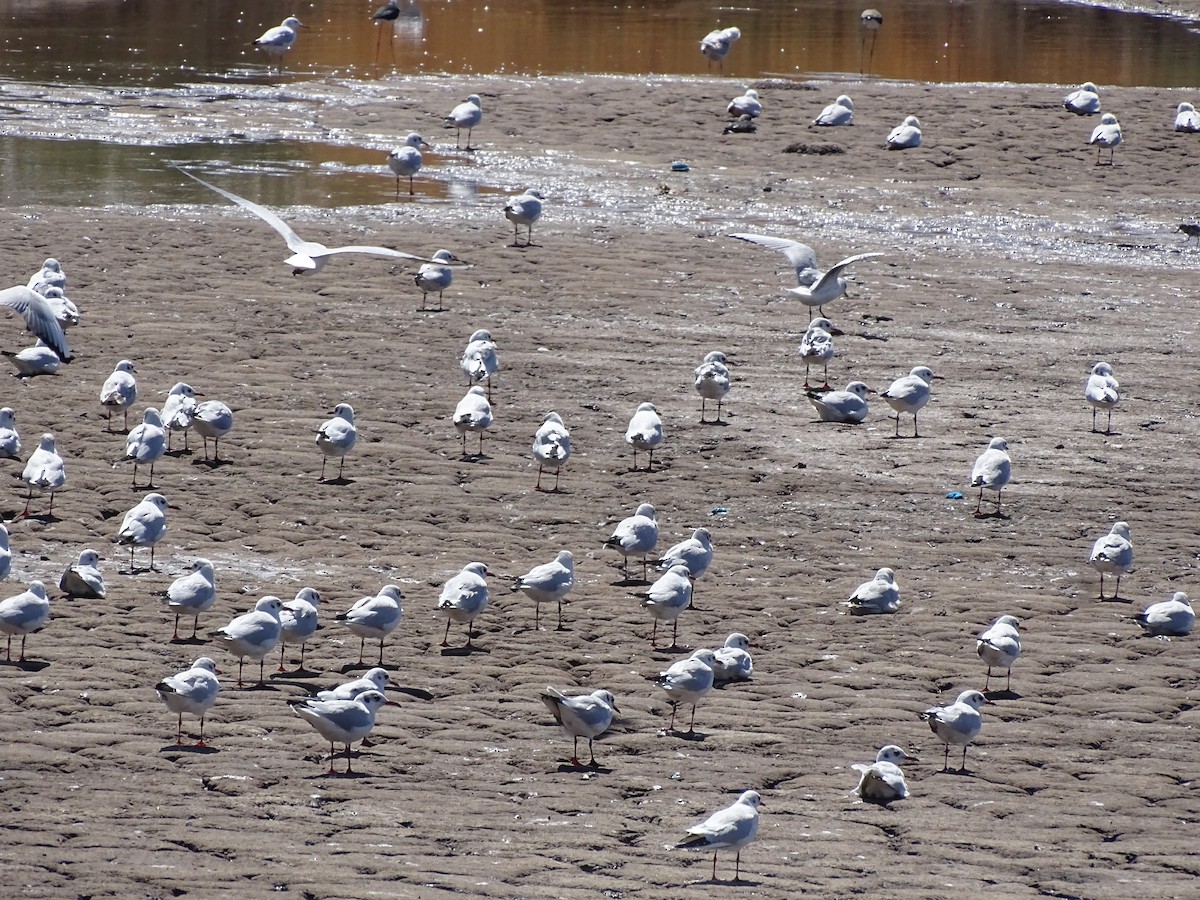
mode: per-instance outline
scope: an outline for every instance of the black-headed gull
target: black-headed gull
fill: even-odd
[[[297,18],[289,16],[282,21],[280,25],[270,28],[251,43],[265,53],[269,60],[268,68],[272,64],[282,69],[282,56],[294,45],[298,35],[298,29],[305,27]]]
[[[741,38],[740,28],[734,27],[727,27],[711,31],[700,40],[699,47],[701,53],[709,62],[710,68],[712,62],[717,62],[723,72],[723,63],[730,50],[733,43]]]
[[[239,666],[237,687],[243,687],[243,665],[246,657],[260,662],[259,686],[264,685],[264,667],[266,655],[271,652],[280,641],[282,628],[280,616],[284,601],[274,596],[265,596],[256,601],[254,609],[236,617],[225,626],[215,631],[213,635],[239,658]]]
[[[175,642],[182,640],[178,634],[178,625],[181,615],[191,615],[193,619],[192,639],[196,638],[199,615],[212,607],[216,599],[215,571],[212,563],[208,559],[198,558],[189,565],[188,574],[180,576],[173,581],[161,599],[175,614],[174,632],[171,641]]]
[[[174,507],[161,493],[153,492],[145,495],[141,501],[128,511],[124,517],[116,538],[118,544],[130,547],[130,572],[134,573],[134,552],[137,546],[150,547],[150,570],[154,571],[154,547],[164,536],[167,529],[166,510]]]
[[[219,462],[219,440],[231,430],[233,425],[233,414],[229,407],[221,401],[213,400],[200,403],[196,407],[193,419],[193,427],[201,435],[204,445],[206,462],[208,458],[208,439],[212,439],[214,443],[214,450],[213,459]]]
[[[714,650],[714,684],[723,684],[749,680],[753,673],[753,659],[749,651],[750,643],[747,635],[735,631],[727,637],[723,646]]]
[[[862,583],[844,603],[850,607],[851,614],[858,615],[887,614],[896,612],[900,603],[900,591],[895,582],[894,571],[887,566],[879,569],[872,580]]]
[[[944,771],[948,769],[948,757],[950,744],[962,745],[963,749],[961,771],[966,771],[966,758],[968,746],[980,732],[982,723],[981,707],[988,702],[984,694],[977,690],[967,690],[960,693],[952,705],[930,708],[918,714],[919,718],[929,724],[931,730],[945,746]]]
[[[922,138],[922,128],[918,117],[909,114],[902,122],[889,133],[885,141],[885,148],[889,150],[900,150],[916,148],[920,146]]]
[[[367,738],[373,729],[378,711],[383,705],[396,706],[400,704],[389,700],[378,690],[369,690],[350,700],[331,700],[305,699],[288,701],[294,712],[310,724],[331,745],[329,774],[334,774],[334,744],[344,744],[347,764],[346,774],[352,774],[351,763],[351,743]]]
[[[43,294],[47,288],[56,288],[65,292],[67,277],[59,260],[55,258],[47,258],[38,272],[31,277],[27,285],[30,289]]]
[[[283,238],[292,254],[283,262],[293,269],[293,275],[315,274],[323,268],[332,256],[343,253],[366,254],[427,262],[432,260],[385,247],[369,245],[349,245],[331,248],[319,242],[307,241],[299,237],[294,230],[275,213],[263,206],[203,180],[181,168],[176,167],[181,173],[227,199],[266,222]]]
[[[422,310],[426,310],[426,299],[429,294],[437,292],[439,300],[438,312],[444,308],[442,298],[444,290],[451,286],[453,279],[453,269],[450,264],[460,262],[449,250],[441,249],[433,254],[431,262],[423,263],[414,277],[415,284],[422,292]]]
[[[1146,634],[1157,636],[1183,636],[1188,634],[1194,625],[1195,615],[1191,605],[1189,596],[1183,592],[1175,592],[1172,599],[1153,604],[1144,611],[1133,618]]]
[[[393,686],[388,671],[381,667],[375,667],[366,671],[362,677],[345,682],[331,689],[316,692],[315,698],[321,700],[345,700],[354,699],[369,690],[374,690],[386,694],[387,687]]]
[[[688,567],[680,563],[673,565],[646,590],[637,594],[641,599],[641,606],[648,611],[653,619],[651,642],[652,648],[656,648],[657,625],[661,621],[673,624],[672,644],[669,649],[677,649],[678,620],[681,613],[691,605],[692,595],[692,583]]]
[[[870,52],[865,69],[865,73],[870,73],[872,66],[874,49],[878,31],[883,22],[883,14],[878,10],[871,7],[860,12],[861,37],[860,42],[860,74],[864,74],[863,58],[867,34],[871,36]]]
[[[713,667],[715,660],[715,653],[709,649],[699,649],[686,659],[677,661],[659,675],[655,682],[666,691],[672,712],[668,731],[674,731],[674,724],[677,707],[681,704],[690,704],[692,708],[691,719],[688,734],[694,733],[694,721],[696,705],[713,687],[715,678]]]
[[[807,287],[815,284],[821,275],[817,267],[815,251],[810,246],[794,240],[767,235],[748,233],[730,233],[729,237],[755,244],[782,253],[794,270],[798,286]]]
[[[690,579],[694,582],[703,577],[712,563],[714,552],[710,529],[703,527],[695,528],[690,537],[671,546],[664,552],[657,562],[657,567],[661,570],[666,570],[675,565],[684,565],[688,570]]]
[[[11,641],[13,636],[20,635],[21,641],[19,662],[25,662],[25,642],[28,635],[43,628],[50,619],[50,604],[42,581],[32,581],[22,593],[0,600],[0,633],[7,635],[6,652],[6,660],[11,661]]]
[[[492,376],[499,370],[497,347],[488,329],[477,329],[470,336],[460,361],[460,368],[467,377],[469,386],[486,381],[488,398],[491,397]]]
[[[1091,82],[1085,82],[1076,90],[1070,93],[1063,101],[1064,108],[1073,113],[1081,116],[1100,114],[1101,105],[1097,86]]]
[[[124,459],[133,461],[133,487],[137,487],[137,466],[148,464],[150,468],[148,481],[146,487],[153,488],[154,464],[166,453],[167,436],[159,410],[149,406],[144,412],[143,421],[128,433]]]
[[[848,424],[858,424],[865,420],[869,411],[867,400],[868,394],[875,393],[863,381],[851,381],[844,390],[819,393],[811,390],[806,393],[807,398],[816,411],[821,421]]]
[[[60,577],[59,587],[68,598],[103,599],[108,591],[98,565],[101,558],[98,552],[93,549],[84,549],[79,555],[76,563],[67,566]]]
[[[706,403],[710,400],[715,400],[717,404],[716,422],[720,422],[723,400],[731,388],[730,374],[728,370],[726,354],[720,351],[711,351],[705,355],[701,363],[694,371],[694,387],[702,399],[701,423],[706,422]]]
[[[80,314],[76,305],[65,296],[60,288],[54,287],[45,287],[37,292],[44,296],[57,322],[64,331],[69,327],[79,324]]]
[[[1011,669],[1021,652],[1020,620],[1010,615],[1002,615],[995,620],[992,625],[978,636],[976,644],[977,653],[987,666],[987,675],[985,681],[985,692],[989,688],[992,667],[1006,669],[1006,692],[1011,686]]]
[[[900,761],[913,759],[901,747],[894,745],[886,745],[878,751],[874,764],[854,764],[850,767],[861,774],[858,783],[852,792],[863,800],[885,805],[891,802],[908,798],[909,792],[902,771],[899,766]]]
[[[479,439],[478,456],[483,457],[483,434],[492,425],[494,418],[491,405],[484,387],[476,385],[469,389],[456,406],[453,416],[453,424],[461,439],[463,458],[467,457],[466,443],[467,433],[476,433]]]
[[[1103,536],[1095,541],[1088,561],[1100,574],[1099,600],[1117,599],[1121,576],[1132,567],[1134,555],[1129,524],[1120,520],[1112,526],[1109,534]],[[1115,575],[1116,581],[1112,598],[1104,597],[1104,574]]]
[[[128,411],[137,398],[136,370],[133,361],[124,359],[119,361],[102,386],[99,395],[100,403],[107,415],[107,430],[111,432],[111,419],[113,412],[122,412],[124,422],[124,430],[128,433]]]
[[[849,96],[844,94],[838,96],[832,104],[827,105],[813,121],[813,125],[823,127],[849,126],[853,124],[853,101]]]
[[[514,247],[519,246],[532,246],[532,225],[541,217],[544,207],[544,196],[540,191],[533,189],[528,189],[523,193],[507,200],[503,208],[505,216],[514,226]],[[527,230],[527,239],[524,245],[519,242],[519,229],[523,224]]]
[[[206,714],[216,701],[221,687],[217,677],[220,673],[213,659],[206,657],[196,659],[191,667],[174,675],[167,676],[155,686],[156,694],[169,710],[177,713],[177,734],[176,745],[183,744],[182,716],[185,712],[200,717],[200,734],[195,746],[200,747],[206,746],[204,738],[204,725]]]
[[[0,306],[5,306],[21,315],[28,331],[49,346],[63,362],[70,362],[73,358],[63,330],[46,298],[30,288],[23,286],[17,286],[0,291]]]
[[[1094,165],[1099,166],[1102,149],[1110,149],[1110,166],[1114,164],[1114,157],[1115,147],[1121,143],[1122,135],[1121,128],[1116,116],[1111,113],[1106,113],[1101,116],[1100,124],[1094,128],[1087,144],[1097,146],[1097,156]]]
[[[451,624],[455,622],[468,625],[468,636],[465,647],[469,649],[472,645],[474,619],[486,609],[489,598],[486,577],[489,573],[485,563],[474,562],[468,564],[459,572],[447,580],[443,586],[437,606],[438,611],[447,617],[447,622],[442,647],[448,646],[448,635]]]
[[[347,612],[336,617],[354,634],[360,637],[360,655],[358,663],[362,665],[365,641],[367,637],[379,640],[379,665],[382,666],[384,644],[386,637],[398,627],[403,617],[403,596],[400,588],[394,585],[384,585],[377,595],[363,597],[356,601]]]
[[[538,464],[538,477],[534,490],[543,491],[540,484],[543,468],[553,472],[555,476],[555,485],[551,492],[558,492],[561,469],[571,455],[571,443],[570,434],[561,417],[555,412],[549,412],[535,434],[531,449],[534,458]]]
[[[628,581],[628,556],[642,556],[643,574],[644,579],[646,568],[646,556],[654,550],[658,539],[658,529],[655,507],[647,502],[638,506],[634,514],[621,520],[609,538],[604,542],[604,546],[614,549],[623,556],[622,568],[624,577]]]
[[[919,437],[917,422],[917,415],[931,399],[932,393],[931,385],[933,380],[940,380],[943,376],[936,375],[928,366],[917,366],[912,369],[908,375],[897,379],[880,395],[897,414],[895,436],[899,437],[900,414],[909,414],[913,416],[914,427],[913,438]]]
[[[387,166],[396,177],[396,196],[399,197],[401,178],[408,178],[410,196],[414,194],[413,177],[421,169],[423,162],[422,149],[429,149],[429,145],[425,141],[420,134],[413,132],[408,135],[401,146],[390,151],[386,160]]]
[[[1092,368],[1085,385],[1085,399],[1092,408],[1092,432],[1096,434],[1096,414],[1101,408],[1107,412],[1108,420],[1104,434],[1111,434],[1111,419],[1113,410],[1120,400],[1119,385],[1112,368],[1107,362],[1098,362]]]
[[[833,342],[833,337],[842,335],[842,332],[834,327],[829,319],[822,317],[810,319],[807,329],[796,350],[805,365],[805,377],[803,388],[807,391],[810,387],[808,380],[811,364],[821,364],[823,368],[823,390],[829,391],[827,368],[828,363],[836,354]]]
[[[20,459],[21,444],[15,421],[15,411],[10,407],[2,407],[0,411],[0,458],[13,459]]]
[[[29,505],[35,489],[42,493],[50,493],[50,502],[47,515],[52,517],[54,496],[65,484],[66,477],[64,461],[57,451],[53,434],[46,433],[41,436],[38,448],[31,453],[26,463],[21,477],[29,486],[29,492],[22,516],[29,517]]]
[[[331,457],[339,459],[338,479],[342,479],[345,457],[354,446],[357,439],[357,432],[354,419],[354,410],[349,403],[340,403],[334,408],[332,417],[321,424],[316,432],[315,441],[322,453],[322,467],[319,481],[324,481],[326,461]]]
[[[748,789],[730,806],[714,812],[706,820],[691,827],[686,832],[688,837],[676,845],[676,849],[683,849],[704,851],[713,850],[712,881],[716,881],[717,850],[730,849],[735,851],[735,883],[740,879],[740,850],[755,839],[759,824],[759,806],[764,805],[758,792]]]
[[[300,645],[300,657],[297,672],[304,672],[304,658],[306,642],[315,634],[319,624],[319,613],[320,595],[313,587],[302,587],[293,600],[284,602],[280,613],[281,631],[279,672],[286,672],[284,664],[287,643]]]
[[[988,490],[996,493],[996,506],[995,515],[1000,516],[1002,491],[1011,479],[1011,461],[1006,440],[1001,437],[992,438],[984,452],[977,457],[972,470],[970,486],[979,488],[977,503],[976,516],[980,516],[983,491]]]
[[[1174,128],[1175,132],[1193,133],[1200,132],[1200,116],[1192,103],[1185,101],[1178,104],[1176,116],[1174,122]]]
[[[184,436],[184,451],[188,448],[188,432],[192,426],[197,406],[197,392],[186,382],[176,382],[169,391],[161,411],[161,422],[167,433],[167,451],[170,452],[172,439],[174,431],[182,431]]]
[[[811,321],[814,306],[823,314],[823,306],[847,294],[847,281],[842,274],[849,266],[863,260],[886,255],[880,252],[870,252],[850,256],[840,261],[824,272],[819,272],[816,281],[809,286],[802,285],[787,289],[786,293],[798,299],[808,307]]]
[[[456,128],[456,149],[474,150],[471,146],[471,136],[473,129],[481,123],[483,115],[480,95],[472,94],[464,101],[456,105],[445,119],[445,126]],[[464,127],[468,130],[467,148],[461,148],[461,131]]]
[[[16,369],[14,377],[29,378],[41,375],[56,375],[60,370],[62,362],[58,355],[39,338],[34,345],[17,352],[5,350],[0,350],[0,354],[9,358]]]
[[[753,119],[760,116],[763,108],[758,93],[755,89],[747,89],[743,94],[731,100],[727,108],[727,113],[735,117],[748,116]]]
[[[577,744],[580,737],[587,738],[590,757],[588,766],[597,767],[593,747],[594,739],[604,733],[611,725],[615,711],[619,712],[613,694],[607,690],[600,689],[585,695],[569,696],[549,685],[541,694],[542,700],[556,720],[574,739],[571,765],[582,766],[578,758]]]
[[[574,586],[574,557],[570,550],[560,550],[553,561],[537,565],[524,575],[517,578],[512,587],[513,591],[521,591],[535,602],[535,631],[540,627],[540,605],[544,602],[556,602],[558,609],[558,630],[562,630],[562,601]]]
[[[625,436],[625,442],[633,447],[633,469],[637,469],[637,451],[640,449],[648,454],[647,472],[652,471],[654,451],[661,446],[664,439],[663,425],[654,403],[644,402],[639,405],[630,420]]]

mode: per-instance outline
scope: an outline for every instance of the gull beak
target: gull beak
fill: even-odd
[[[399,707],[401,704],[395,701],[391,700],[386,700],[384,705]]]
[[[878,392],[875,389],[867,388],[867,393],[870,394],[876,394],[877,396]]]
[[[215,674],[219,675],[224,673],[221,672],[223,671],[218,668],[216,669],[215,670]]]
[[[835,337],[842,336],[846,333],[845,332],[835,327],[829,332],[830,335]]]

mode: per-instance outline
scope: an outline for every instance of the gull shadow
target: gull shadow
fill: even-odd
[[[152,572],[157,574],[161,571],[158,568],[151,566],[143,568],[139,568],[135,566],[131,566],[129,569],[118,570],[118,574],[134,576],[135,575]]]
[[[26,520],[32,520],[40,522],[46,525],[61,522],[60,518],[50,513],[40,514],[30,514],[26,515],[21,512],[14,512],[10,514],[4,514],[4,521],[8,523],[14,523]]]
[[[325,771],[317,775],[309,776],[309,780],[333,779],[346,780],[354,780],[371,777],[371,774],[358,771],[345,772],[345,771]]]
[[[637,586],[647,586],[653,583],[645,577],[639,578],[632,578],[625,576],[620,580],[612,582],[612,586],[622,587]]]
[[[231,465],[233,461],[226,459],[206,459],[194,459],[191,464],[195,466],[202,466],[207,467],[211,470],[215,470],[223,466]]]
[[[1021,695],[1009,689],[1000,690],[984,691],[985,696],[989,701],[1006,700],[1016,700],[1021,699]]]
[[[337,670],[342,674],[348,674],[359,670],[366,671],[374,667],[374,666],[365,662],[354,662],[345,664]]]
[[[448,647],[441,650],[442,657],[466,657],[476,653],[488,654],[491,652],[471,644],[459,647]]]
[[[969,776],[973,776],[974,773],[965,766],[957,769],[948,767],[938,771],[934,774],[941,774],[958,776],[962,777]]]
[[[181,745],[172,743],[164,746],[160,748],[160,753],[175,752],[192,754],[197,755],[210,755],[220,752],[218,748],[209,745],[201,746],[193,744],[185,744]]]
[[[207,643],[206,639],[196,636],[191,636],[193,637],[171,639],[168,643],[175,645],[183,645],[198,646]]]
[[[319,479],[319,484],[342,486],[350,485],[355,483],[353,479],[342,476],[326,479]]]
[[[978,512],[974,513],[974,518],[981,520],[984,519],[995,519],[1005,521],[1009,521],[1011,516],[1000,511],[994,511],[992,512]]]
[[[680,739],[698,743],[706,740],[708,735],[704,733],[695,731],[683,732],[675,730],[668,730],[667,734],[674,736]]]
[[[700,424],[712,426],[727,427],[731,424],[726,420],[713,420],[701,419]]]
[[[687,645],[678,645],[677,642],[665,647],[652,645],[651,654],[660,654],[658,655],[670,654],[674,655],[680,653],[687,652],[691,652],[691,648]]]
[[[424,313],[436,313],[438,314],[448,312],[448,309],[444,307],[440,307],[436,309],[421,307],[423,308],[418,308],[417,312]]]
[[[733,879],[708,879],[690,883],[696,885],[711,885],[734,886],[755,887],[760,886],[763,882],[738,877]]]
[[[404,694],[421,700],[430,701],[434,700],[434,695],[428,691],[419,688],[399,687],[391,687],[390,689],[395,692]]]
[[[50,661],[40,661],[28,660],[8,660],[0,661],[0,666],[9,667],[27,672],[39,672],[45,669],[50,665]]]
[[[588,764],[584,764],[576,765],[568,761],[564,763],[560,763],[556,770],[559,774],[582,773],[611,774],[613,770],[598,763],[594,765]]]
[[[235,689],[256,692],[279,692],[275,684],[264,682],[255,684],[248,686],[238,685]]]
[[[535,486],[535,491],[539,493],[559,495],[568,495],[572,493],[559,487],[551,489],[543,488],[539,488]]]
[[[164,455],[178,459],[184,456],[191,456],[196,452],[188,447],[183,449],[167,450]]]
[[[459,459],[460,462],[476,463],[490,461],[491,457],[484,453],[477,453],[473,454],[463,454]]]
[[[1099,598],[1100,602],[1111,603],[1132,604],[1132,599],[1122,598],[1116,595]]]

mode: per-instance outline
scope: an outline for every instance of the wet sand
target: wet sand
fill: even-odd
[[[106,601],[56,601],[50,626],[28,640],[28,665],[0,667],[6,892],[13,896],[593,897],[672,897],[707,889],[710,858],[668,849],[689,826],[751,787],[764,794],[762,825],[727,896],[1177,897],[1193,891],[1197,665],[1193,639],[1144,639],[1126,617],[1180,589],[1196,593],[1195,265],[1200,252],[1172,230],[1190,215],[1200,137],[1170,131],[1178,91],[1108,89],[1103,97],[1126,131],[1110,168],[1084,143],[1096,121],[1060,109],[1067,86],[937,86],[868,82],[758,82],[766,110],[756,135],[721,135],[724,107],[741,82],[598,78],[394,80],[356,93],[337,83],[294,88],[309,99],[278,105],[281,131],[314,119],[338,139],[368,144],[416,128],[451,156],[439,118],[468,87],[483,95],[487,118],[474,137],[482,180],[507,189],[543,186],[548,211],[520,249],[494,197],[286,215],[306,238],[387,244],[427,255],[445,246],[474,265],[458,272],[442,312],[420,312],[411,267],[367,257],[339,259],[311,280],[291,277],[281,241],[263,224],[228,206],[3,209],[10,282],[22,281],[50,254],[62,260],[85,321],[69,334],[79,357],[61,376],[8,385],[27,452],[52,428],[69,470],[52,518],[12,520],[13,594],[27,578],[53,583],[84,546],[101,550],[110,590]],[[112,542],[122,515],[140,498],[95,398],[117,359],[136,361],[144,409],[179,379],[236,410],[218,467],[196,450],[158,463],[155,484],[175,505],[155,571],[127,575],[129,556]],[[842,331],[830,381],[864,380],[878,391],[919,363],[943,375],[914,440],[877,397],[863,426],[820,425],[805,398],[795,350],[809,313],[780,293],[792,280],[781,256],[725,237],[736,230],[802,238],[825,264],[870,249],[887,255],[855,266],[851,294],[824,309]],[[265,689],[235,689],[236,659],[216,643],[170,644],[171,620],[155,596],[198,555],[217,564],[219,601],[200,623],[205,636],[264,595],[319,589],[324,626],[307,650],[308,673],[273,676]],[[349,777],[324,775],[326,745],[284,702],[366,668],[334,615],[390,581],[405,591],[405,617],[383,656],[401,686]],[[680,649],[651,649],[650,624],[602,540],[645,501],[657,506],[663,548],[703,525],[712,528],[717,557],[679,626]],[[973,637],[1003,612],[1023,620],[1025,649],[1007,693],[993,693],[965,774],[942,772],[942,747],[916,714],[984,681]],[[697,709],[695,736],[665,733],[670,707],[650,679],[670,663],[737,630],[753,641],[754,680],[714,692]],[[466,387],[456,364],[470,332],[487,327],[502,360],[483,457],[463,457],[449,417]],[[537,695],[549,683],[571,692],[610,688],[623,715],[597,749],[599,771],[580,771]],[[153,684],[205,654],[225,672],[205,751],[175,746],[173,716],[154,697]],[[472,653],[443,652],[435,604],[443,580],[476,559],[495,573]],[[577,579],[561,632],[533,629],[533,604],[506,583],[565,547],[575,552]],[[852,765],[894,741],[922,759],[905,767],[913,796],[889,809],[854,802]],[[1137,559],[1117,602],[1101,602],[1087,552],[1117,518],[1131,524]],[[991,436],[1007,437],[1015,471],[999,517],[976,518],[967,477]],[[557,493],[536,493],[528,445],[548,409],[562,414],[576,446]],[[339,401],[355,406],[360,436],[340,483],[321,483],[314,431]],[[730,354],[735,381],[722,425],[701,425],[691,371],[712,348]],[[903,602],[895,616],[851,618],[838,603],[883,565],[895,568]],[[656,403],[668,436],[651,472],[633,471],[623,430],[636,405]],[[1124,392],[1110,435],[1092,433],[1082,382],[1098,359],[1112,363]],[[854,127],[817,131],[806,124],[842,91],[857,103]],[[908,113],[926,125],[921,149],[889,154],[882,137]],[[236,122],[236,100],[192,110],[137,109],[127,115]],[[21,512],[20,463],[0,463],[11,478],[4,519]],[[837,145],[841,153],[784,153],[794,144]],[[732,855],[722,852],[717,877],[732,878]],[[23,346],[14,319],[3,346]]]

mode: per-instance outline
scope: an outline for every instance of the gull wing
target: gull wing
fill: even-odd
[[[766,235],[743,233],[731,233],[729,237],[753,243],[784,254],[795,270],[798,281],[804,271],[816,269],[816,258],[815,251],[809,246],[793,240]]]
[[[16,286],[0,292],[0,305],[6,306],[20,314],[23,318],[27,329],[51,348],[63,362],[69,362],[73,359],[64,333],[47,301],[43,296],[24,286]]]
[[[886,255],[881,252],[870,252],[851,256],[840,261],[823,274],[812,290],[815,294],[821,287],[830,283],[837,279],[846,268],[854,263],[862,260]]]
[[[361,253],[401,258],[442,265],[446,265],[437,260],[430,259],[384,247],[374,246],[352,245],[334,248],[326,248],[323,252],[311,254],[315,256],[325,256],[340,253]]]
[[[291,227],[272,211],[247,199],[207,182],[179,167],[175,166],[181,173],[231,201],[262,219],[281,235],[287,244],[289,249],[296,253],[302,252],[306,244],[294,231]],[[386,255],[392,251],[387,251]]]

